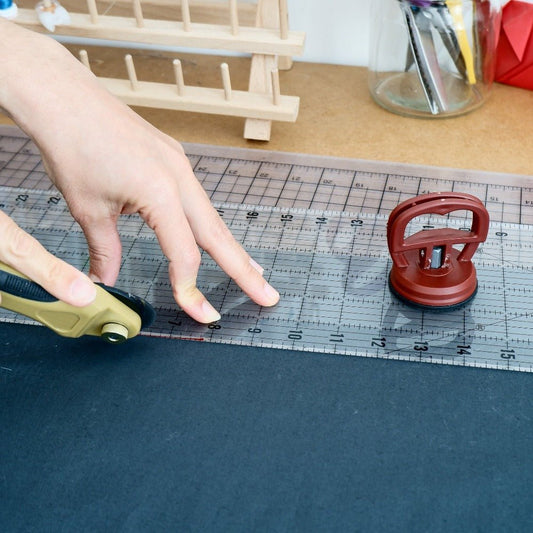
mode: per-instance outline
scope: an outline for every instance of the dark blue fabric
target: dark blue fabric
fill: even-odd
[[[3,531],[404,531],[531,531],[533,502],[533,434],[532,375],[506,372],[146,338],[138,338],[119,346],[109,346],[97,339],[67,340],[43,328],[0,324],[0,522]]]

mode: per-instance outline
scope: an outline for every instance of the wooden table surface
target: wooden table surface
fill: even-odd
[[[295,62],[291,70],[280,72],[282,93],[301,97],[300,110],[296,123],[274,123],[270,142],[248,141],[242,138],[244,119],[202,114],[143,108],[136,108],[137,112],[157,127],[180,141],[357,158],[489,171],[533,175],[533,92],[495,83],[490,99],[480,108],[462,117],[443,119],[411,119],[392,114],[374,103],[368,91],[366,69],[358,67]],[[247,89],[250,61],[248,57],[232,57],[191,54],[174,54],[142,50],[135,51],[103,47],[87,47],[93,71],[98,75],[127,78],[123,56],[132,52],[139,80],[173,82],[172,59],[178,57],[182,60],[186,84],[221,87],[219,64],[224,61],[229,63],[233,89]],[[79,47],[69,46],[76,55]],[[0,116],[0,122],[7,123],[8,119]]]

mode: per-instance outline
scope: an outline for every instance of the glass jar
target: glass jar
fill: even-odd
[[[489,94],[494,77],[494,66],[501,19],[501,0],[372,0],[371,38],[369,62],[369,89],[375,101],[385,109],[402,115],[420,117],[449,117],[464,114],[482,105]]]

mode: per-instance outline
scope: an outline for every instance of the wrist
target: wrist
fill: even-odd
[[[68,126],[68,131],[74,131],[69,126],[82,120],[80,113],[89,99],[88,94],[101,89],[95,77],[67,50],[60,44],[49,37],[27,30],[7,21],[0,20],[0,32],[2,43],[0,50],[0,108],[4,109],[16,123],[40,144],[51,135]]]

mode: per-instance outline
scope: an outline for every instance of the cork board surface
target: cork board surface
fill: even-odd
[[[401,117],[383,109],[373,102],[368,90],[366,69],[359,67],[294,62],[292,69],[280,72],[282,94],[300,96],[300,111],[296,123],[273,123],[271,140],[267,142],[243,140],[244,119],[221,116],[143,108],[134,108],[138,113],[161,130],[181,141],[366,159],[533,175],[533,92],[495,83],[490,99],[482,107],[465,116],[447,119],[418,119]],[[219,66],[222,61],[229,64],[233,89],[247,90],[251,58],[175,53],[102,47],[86,47],[93,71],[99,76],[127,78],[123,57],[132,52],[139,80],[173,83],[172,59],[178,57],[182,60],[186,84],[221,88]],[[76,56],[80,47],[69,46]],[[0,122],[8,122],[5,117],[0,117]]]

